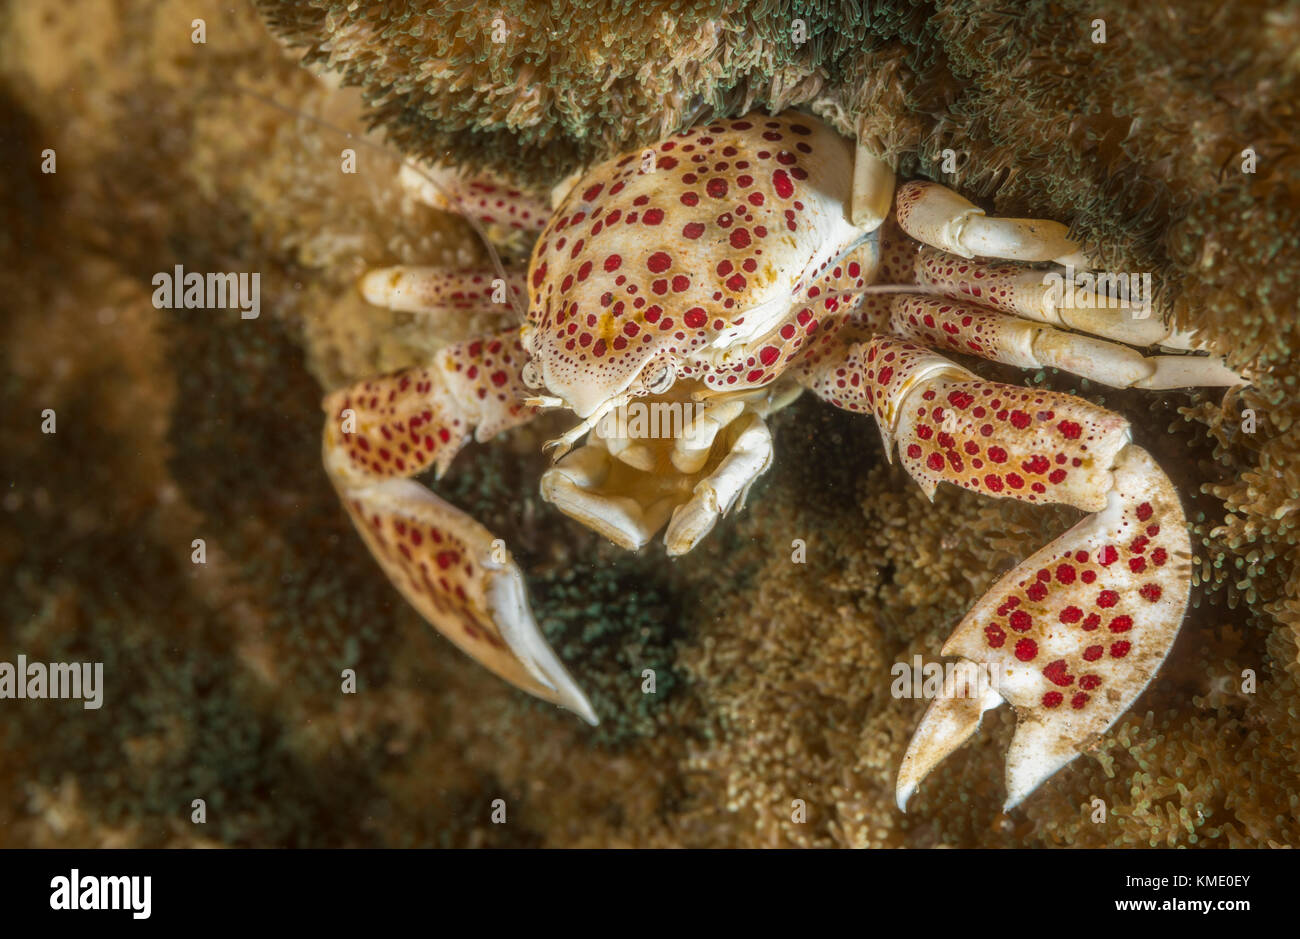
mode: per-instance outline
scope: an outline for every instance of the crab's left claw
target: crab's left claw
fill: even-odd
[[[1018,721],[1007,759],[1005,809],[1011,809],[1112,725],[1147,686],[1174,642],[1187,604],[1191,575],[1189,538],[1181,505],[1167,477],[1144,450],[1129,443],[1117,453],[1105,509],[1085,519],[1002,578],[963,619],[941,652],[986,665],[992,686],[984,695],[959,696],[947,688],[931,705],[911,741],[898,777],[897,796],[900,809],[928,771],[977,729],[982,711],[1007,700],[1017,709]]]

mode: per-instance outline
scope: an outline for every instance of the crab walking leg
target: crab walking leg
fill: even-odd
[[[544,229],[550,217],[550,211],[545,202],[489,176],[470,176],[453,169],[435,166],[419,166],[409,162],[403,165],[399,175],[399,182],[413,199],[436,209],[472,217],[483,223],[520,231],[539,232]]]
[[[1070,285],[1059,271],[1040,271],[1012,264],[987,264],[955,258],[927,245],[914,254],[914,281],[959,301],[974,302],[1007,314],[1136,346],[1157,346],[1176,351],[1204,351],[1193,333],[1175,331],[1160,318],[1150,314],[1148,287],[1129,289],[1129,280],[1120,280],[1118,275],[1085,273],[1093,284],[1105,287],[1100,295],[1094,289]],[[1183,385],[1227,385],[1245,383],[1246,379],[1229,369],[1217,356],[1211,358],[1182,356],[1182,363],[1167,362],[1170,375],[1183,370],[1187,377]],[[1151,387],[1179,387],[1169,384]]]
[[[435,267],[401,265],[370,270],[361,279],[359,285],[362,295],[369,303],[396,311],[438,316],[488,311],[514,317],[511,295],[522,305],[527,305],[526,270],[507,271],[508,279],[503,279],[491,268],[458,271]]]
[[[1087,740],[1108,728],[1145,688],[1174,642],[1190,590],[1190,544],[1182,508],[1168,479],[1144,450],[1132,444],[1126,419],[1069,395],[983,381],[924,348],[894,339],[880,338],[847,348],[838,363],[826,363],[809,380],[816,392],[841,407],[874,412],[889,449],[896,440],[903,465],[930,497],[942,480],[996,497],[1069,504],[1094,513],[999,580],[964,619],[942,651],[988,667],[997,681],[992,691],[1018,708],[1019,723],[1007,762],[1008,809],[1080,752]],[[987,693],[977,699],[938,698],[914,738],[899,776],[900,806],[932,767],[973,733],[982,711],[998,702]]]
[[[935,288],[951,298],[969,299],[1002,312],[1048,324],[1077,330],[1117,341],[1139,346],[1158,345],[1174,337],[1171,329],[1144,304],[1151,298],[1135,298],[1137,304],[1099,294],[1095,291],[1067,285],[1062,272],[1037,270],[1013,264],[981,263],[955,258],[933,247],[922,247],[915,257],[915,278],[918,283]]]
[[[894,219],[890,218],[885,221],[880,230],[879,241],[880,257],[878,273],[875,279],[877,283],[889,285],[909,285],[917,282],[917,271],[916,258],[918,253],[924,246],[903,232]]]
[[[324,465],[357,529],[390,580],[425,619],[462,650],[502,678],[540,698],[573,710],[593,725],[598,721],[589,703],[544,640],[528,607],[522,574],[498,539],[473,519],[408,477],[433,466],[441,475],[473,431],[480,442],[532,418],[536,411],[522,403],[527,392],[517,374],[526,359],[514,329],[488,338],[452,345],[439,352],[428,367],[409,369],[343,389],[325,398]]]
[[[1112,387],[1123,388],[1166,389],[1199,386],[1234,386],[1243,379],[1215,357],[1179,355],[1145,356],[1127,346],[1071,332],[951,299],[898,295],[891,300],[890,331],[897,336],[1023,368],[1054,367]]]
[[[946,187],[932,182],[912,181],[899,188],[896,195],[896,214],[899,225],[906,233],[919,241],[967,259],[978,256],[1025,261],[1082,260],[1078,245],[1069,239],[1067,226],[1052,220],[988,218],[984,211]]]

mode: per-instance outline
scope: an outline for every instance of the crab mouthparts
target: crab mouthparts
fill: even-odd
[[[543,453],[550,453],[553,462],[558,461],[572,449],[573,445],[599,423],[602,418],[611,411],[626,404],[633,396],[630,392],[609,399],[596,408],[589,416],[560,436],[545,443],[543,447]],[[529,403],[536,401],[560,401],[557,398],[543,398],[529,399]]]

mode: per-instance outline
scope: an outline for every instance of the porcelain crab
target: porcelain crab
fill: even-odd
[[[1072,505],[1092,514],[1000,578],[957,626],[941,653],[984,666],[996,681],[972,694],[950,681],[928,707],[903,760],[896,789],[900,809],[924,776],[977,729],[983,711],[1009,701],[1019,716],[1005,771],[1008,809],[1018,803],[1118,718],[1152,679],[1179,629],[1190,590],[1190,544],[1180,500],[1165,474],[1132,438],[1125,418],[1070,395],[987,381],[943,356],[950,351],[1026,368],[1056,367],[1110,386],[1158,389],[1237,384],[1241,378],[1157,317],[1084,291],[1066,303],[1047,275],[1088,261],[1059,222],[991,217],[949,188],[924,180],[897,185],[889,166],[812,115],[790,111],[712,121],[579,172],[557,188],[550,206],[489,178],[404,168],[403,180],[414,197],[490,225],[537,235],[527,271],[451,271],[407,266],[370,271],[360,286],[370,303],[442,317],[462,316],[507,297],[525,308],[522,324],[444,348],[423,366],[375,378],[326,396],[323,462],[355,526],[392,582],[425,619],[473,658],[518,687],[597,722],[589,701],[547,645],[530,613],[523,578],[505,546],[482,526],[411,478],[432,467],[441,475],[471,436],[483,442],[551,407],[571,411],[577,422],[551,445],[555,460],[540,482],[543,498],[625,548],[640,549],[662,530],[668,555],[687,554],[745,495],[774,458],[766,417],[807,389],[835,407],[874,416],[886,445],[928,495],[943,481],[993,497]],[[634,412],[658,407],[673,418],[669,432],[647,433]]]

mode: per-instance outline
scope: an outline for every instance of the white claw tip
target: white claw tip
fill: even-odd
[[[587,724],[594,727],[599,725],[600,721],[591,705],[585,696],[579,691],[575,696],[566,701],[563,706],[577,714]]]
[[[896,801],[898,808],[901,813],[906,814],[907,810],[906,806],[915,788],[912,784],[901,786],[896,790]]]

